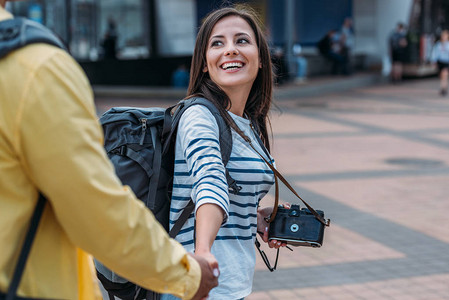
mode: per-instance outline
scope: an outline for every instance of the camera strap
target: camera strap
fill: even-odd
[[[299,199],[300,199],[319,222],[326,226],[330,226],[330,219],[325,219],[314,210],[306,201],[301,198],[295,190],[282,175],[276,169],[270,161],[269,163],[270,156],[262,141],[258,132],[254,127],[252,121],[250,124],[252,130],[258,142],[262,149],[265,153],[267,158],[266,158],[256,149],[252,143],[251,139],[244,134],[233,120],[231,117],[228,124],[249,144],[249,145],[262,159],[268,166],[272,171],[274,175],[275,183],[275,200],[273,210],[270,216],[264,219],[268,222],[266,223],[271,223],[275,219],[278,208],[279,198],[279,191],[278,178],[282,181],[287,188]],[[279,247],[277,250],[275,262],[274,266],[272,267],[265,252],[260,248],[260,243],[256,236],[255,243],[256,247],[260,254],[264,262],[268,269],[272,272],[276,269],[278,261],[279,253]],[[293,251],[291,248],[287,247],[289,250]]]
[[[279,178],[283,183],[296,197],[302,201],[309,210],[323,225],[328,226],[330,225],[330,219],[325,219],[314,210],[306,201],[301,198],[295,190],[273,165],[264,157],[257,150],[252,144],[250,140],[249,143],[250,147],[265,161],[265,162],[273,172],[276,178],[274,179]],[[273,221],[275,215],[277,211],[277,207],[279,200],[279,194],[278,189],[277,180],[275,180],[276,184],[275,199],[276,210],[273,210],[272,216],[270,218],[269,222]],[[256,133],[256,138],[260,138]]]
[[[277,267],[279,254],[280,248],[277,249],[276,257],[274,266],[272,267],[269,261],[267,256],[264,251],[259,247],[261,247],[260,243],[256,237],[255,242],[256,248],[257,248],[265,264],[269,270],[271,272],[275,271]],[[292,251],[294,250],[289,249]]]
[[[249,138],[243,135],[240,130],[240,132],[238,132],[241,136],[249,145],[265,162],[273,172],[275,176],[275,202],[273,211],[269,219],[266,219],[267,222],[270,223],[274,220],[276,214],[279,201],[279,194],[277,178],[279,178],[283,183],[296,197],[302,201],[309,210],[323,225],[328,226],[330,225],[330,219],[324,219],[324,217],[318,214],[306,201],[301,198],[295,190],[273,165],[273,164],[268,161],[254,146]],[[259,135],[251,122],[251,127],[253,130],[255,137],[262,146],[263,144],[260,139]]]

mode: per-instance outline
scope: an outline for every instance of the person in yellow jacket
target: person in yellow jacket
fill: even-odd
[[[180,244],[170,238],[151,213],[135,196],[129,188],[121,184],[103,148],[103,134],[96,115],[92,92],[87,79],[78,64],[63,50],[44,44],[31,44],[9,54],[0,61],[0,292],[5,294],[8,289],[29,222],[40,192],[48,198],[18,291],[18,296],[60,299],[96,299],[99,290],[90,254],[120,275],[148,289],[163,293],[172,293],[184,299],[199,299],[207,297],[209,290],[217,285],[217,262],[212,257],[207,261],[194,255],[189,255]],[[4,9],[5,0],[0,0],[0,21],[14,17]]]

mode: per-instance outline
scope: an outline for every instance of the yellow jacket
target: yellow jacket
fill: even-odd
[[[198,263],[188,255],[181,245],[170,238],[152,215],[128,188],[121,185],[103,149],[102,130],[97,121],[91,88],[82,70],[71,57],[61,50],[45,44],[33,44],[12,53],[0,60],[0,291],[5,292],[8,288],[29,221],[37,200],[40,190],[48,199],[18,292],[20,296],[66,299],[94,299],[98,290],[91,258],[85,253],[90,253],[115,272],[142,286],[161,292],[169,292],[188,299],[192,297],[198,288],[201,274]],[[0,20],[13,17],[0,7]]]

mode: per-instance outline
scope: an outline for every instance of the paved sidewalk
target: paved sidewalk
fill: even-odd
[[[258,256],[253,292],[246,300],[283,299],[371,299],[436,299],[449,299],[449,166],[449,97],[439,97],[437,78],[407,81],[399,85],[384,84],[360,87],[344,91],[340,88],[319,93],[321,85],[329,87],[331,83],[315,81],[303,86],[288,86],[276,91],[277,107],[272,114],[274,141],[273,153],[278,167],[305,200],[318,209],[322,209],[332,221],[331,227],[326,229],[324,246],[320,249],[294,248],[293,252],[282,249],[277,272],[270,273]],[[99,113],[114,105],[168,106],[170,101],[165,100],[96,98]],[[282,201],[297,202],[284,187],[281,192]],[[342,78],[331,81],[337,87],[347,84],[349,79]],[[275,251],[266,249],[270,258],[274,260]],[[273,198],[270,194],[264,202],[269,206]],[[301,89],[309,89],[309,94],[301,93]]]

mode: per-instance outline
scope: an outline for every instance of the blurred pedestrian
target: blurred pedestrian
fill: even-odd
[[[406,59],[406,51],[408,43],[407,40],[407,33],[405,27],[403,23],[398,23],[395,29],[392,33],[389,38],[389,45],[390,55],[392,63],[391,78],[392,82],[395,83],[402,81],[403,68],[403,64]]]
[[[335,30],[329,30],[326,34],[317,44],[318,49],[322,56],[330,61],[332,65],[331,74],[336,75],[341,74],[348,75],[348,71],[347,66],[348,61],[346,53],[344,51],[344,46],[343,42],[341,38],[341,34]]]
[[[326,58],[328,58],[328,56],[332,49],[333,37],[334,36],[336,31],[334,30],[330,30],[318,41],[317,45],[318,51],[319,49],[320,54]]]
[[[447,94],[448,86],[449,62],[449,30],[443,30],[440,35],[440,39],[435,44],[432,51],[431,57],[431,61],[437,64],[439,70],[440,86],[440,93],[443,97]]]
[[[0,299],[4,299],[6,293],[11,285],[12,277],[30,220],[37,203],[43,204],[43,212],[17,293],[22,297],[31,297],[35,299],[98,299],[100,295],[91,256],[86,253],[94,255],[112,270],[146,288],[162,292],[169,291],[185,299],[199,299],[208,295],[208,291],[218,283],[213,273],[216,263],[211,265],[204,258],[188,254],[179,243],[171,239],[149,210],[136,197],[129,188],[121,184],[104,150],[102,130],[98,122],[92,92],[87,79],[81,68],[65,51],[47,44],[36,43],[16,50],[0,59],[0,228]],[[14,18],[5,8],[5,0],[0,0],[0,21]],[[0,38],[0,48],[2,42],[18,37],[9,34],[5,39]],[[41,192],[47,200],[38,196]]]
[[[116,23],[115,21],[111,16],[108,20],[108,22],[107,29],[105,33],[104,38],[101,44],[103,51],[103,55],[104,59],[116,59],[117,57],[117,42],[118,36],[117,32]]]
[[[302,54],[302,48],[300,44],[295,44],[293,47],[293,53],[296,65],[296,70],[295,83],[304,83],[306,79],[307,71],[307,60]]]
[[[272,57],[272,61],[274,68],[275,75],[274,79],[275,83],[280,85],[286,83],[289,79],[289,72],[286,60],[284,48],[280,46],[276,46],[273,50]]]
[[[346,64],[345,69],[343,73],[349,76],[352,72],[352,62],[351,64],[352,59],[353,49],[355,45],[355,39],[354,34],[353,23],[352,18],[348,17],[346,18],[345,18],[342,26],[340,31],[341,37],[340,36],[342,47],[342,55],[346,57]]]
[[[172,74],[171,82],[172,86],[172,87],[179,88],[187,88],[189,83],[189,73],[187,69],[185,64],[180,64],[177,68]]]
[[[343,37],[344,35],[344,44],[350,53],[352,52],[355,44],[355,39],[354,34],[353,23],[352,19],[350,17],[346,17],[348,18],[345,18],[343,24],[341,28],[341,33]]]
[[[188,220],[176,238],[187,250],[206,257],[216,256],[221,270],[218,288],[212,289],[209,300],[225,299],[230,300],[242,299],[251,293],[256,258],[254,244],[257,230],[262,233],[262,239],[268,243],[268,223],[263,219],[272,213],[272,207],[258,209],[260,201],[274,183],[274,175],[262,158],[251,148],[248,141],[269,161],[274,161],[269,154],[270,145],[269,141],[268,114],[272,99],[272,69],[268,44],[253,14],[243,8],[236,9],[228,7],[211,12],[205,19],[198,33],[192,60],[191,79],[187,94],[191,97],[203,97],[215,104],[226,123],[232,128],[232,148],[229,163],[224,167],[220,150],[219,137],[219,128],[214,117],[207,108],[200,105],[189,107],[181,117],[177,134],[175,156],[175,171],[171,207],[170,223],[178,219],[180,213],[187,204],[186,197],[195,203],[195,212]],[[229,191],[226,170],[242,189],[237,191]],[[278,248],[285,244],[275,241],[270,241],[268,246]],[[162,300],[173,299],[171,295],[164,295]],[[257,142],[256,133],[263,142]]]

